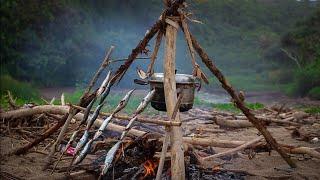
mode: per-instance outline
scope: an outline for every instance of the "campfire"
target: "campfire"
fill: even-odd
[[[155,161],[154,163],[154,160],[147,160],[143,165],[144,169],[144,173],[145,173],[143,177],[144,178],[150,176],[155,176],[155,171],[158,165]]]

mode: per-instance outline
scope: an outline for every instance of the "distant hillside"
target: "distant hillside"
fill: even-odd
[[[163,9],[162,0],[110,0],[106,1],[100,0],[91,1],[71,0],[56,1],[52,0],[43,1],[37,0],[2,0],[1,5],[1,74],[8,74],[17,79],[34,83],[43,86],[80,85],[86,83],[103,57],[105,49],[111,45],[116,45],[116,49],[113,55],[114,58],[126,57],[143,36],[145,32],[159,16]],[[191,31],[198,39],[218,65],[238,89],[257,90],[272,90],[285,86],[278,82],[274,74],[288,67],[277,59],[284,57],[284,61],[288,61],[284,53],[277,54],[280,48],[280,41],[285,34],[296,28],[295,24],[312,14],[319,6],[319,2],[287,0],[278,1],[274,0],[195,0],[187,1],[189,5],[188,10],[194,14],[194,18],[203,22],[204,24],[190,23]],[[186,65],[190,60],[183,37],[180,33],[178,42],[177,67],[179,73],[191,73],[191,65]],[[132,69],[124,79],[127,83],[120,84],[120,86],[132,86],[132,77],[136,76]],[[162,71],[162,56],[160,52],[156,70]],[[133,69],[137,66],[146,67],[146,60],[135,63]],[[214,88],[218,86],[212,77],[212,84],[206,88]],[[120,65],[115,63],[113,69]],[[280,86],[274,86],[275,81]],[[149,48],[152,49],[152,42]]]

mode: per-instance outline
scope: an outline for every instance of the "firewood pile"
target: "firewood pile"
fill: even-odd
[[[248,141],[232,140],[222,140],[225,133],[247,129],[255,129],[242,113],[235,113],[206,109],[195,108],[187,112],[181,113],[182,125],[184,135],[185,157],[187,172],[186,176],[190,178],[207,176],[210,177],[219,177],[236,176],[241,177],[249,174],[246,172],[232,172],[221,168],[213,171],[205,168],[206,162],[231,158],[241,153],[247,154],[250,159],[253,153],[266,152],[272,151],[269,145],[259,136]],[[101,171],[100,167],[104,165],[104,159],[109,149],[113,147],[119,137],[130,119],[127,115],[116,115],[114,120],[98,139],[93,143],[88,153],[87,159],[81,163],[73,166],[71,170],[69,168],[70,159],[74,153],[72,148],[65,152],[65,148],[68,143],[67,141],[81,122],[85,109],[74,105],[43,105],[27,104],[22,107],[12,106],[11,111],[1,112],[1,135],[20,140],[22,147],[31,143],[46,132],[52,127],[69,111],[70,107],[78,108],[81,112],[76,115],[69,126],[58,151],[66,153],[66,157],[63,156],[61,165],[54,167],[55,163],[50,165],[49,169],[54,169],[58,173],[71,171],[71,176],[79,172],[92,174],[92,176],[98,178]],[[114,177],[117,179],[151,179],[155,178],[161,154],[162,143],[165,130],[164,126],[160,128],[157,125],[166,122],[166,116],[162,115],[157,115],[153,116],[139,116],[138,121],[149,122],[141,126],[142,123],[138,123],[129,131],[129,135],[123,141],[122,147],[118,149],[111,170],[107,172],[106,177]],[[259,118],[268,128],[277,127],[283,127],[289,130],[292,134],[292,138],[309,142],[313,147],[304,147],[287,144],[281,144],[285,151],[291,154],[303,154],[310,157],[320,159],[320,154],[319,149],[313,146],[319,144],[318,139],[320,136],[320,119],[319,115],[312,115],[304,112],[291,109],[280,109],[276,107],[267,107],[262,109],[254,111],[255,116]],[[49,148],[58,136],[58,131],[31,148],[23,152],[16,149],[11,152],[11,155],[16,154],[36,153],[48,155],[50,153]],[[92,137],[103,122],[110,114],[101,112],[94,124],[95,128],[89,130],[89,136]],[[162,179],[170,176],[170,153],[166,153],[166,157],[163,170],[161,175]],[[60,155],[56,153],[53,160],[57,162]],[[75,147],[80,138],[79,136],[71,146]],[[224,148],[223,152],[216,152],[215,148]],[[79,129],[80,134],[85,131],[85,127]],[[213,135],[219,135],[220,139],[213,138]],[[159,123],[157,124],[152,123],[152,121]]]

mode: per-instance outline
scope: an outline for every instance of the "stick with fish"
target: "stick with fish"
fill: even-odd
[[[97,98],[105,91],[110,91],[110,83],[109,83],[111,79],[111,71],[109,71],[106,77],[99,88],[96,93],[96,95],[89,104],[86,109],[84,113],[84,116],[76,130],[73,133],[70,138],[68,142],[55,165],[51,173],[52,174],[60,161],[64,154],[71,145],[75,140],[78,134],[81,127],[87,120],[89,116],[91,110]],[[80,138],[84,141],[86,140],[84,138]]]
[[[122,134],[119,140],[108,152],[106,156],[103,168],[99,177],[100,180],[106,173],[111,166],[115,155],[120,146],[120,145],[127,134],[132,127],[137,118],[137,117],[140,113],[144,111],[144,110],[147,106],[151,100],[155,93],[155,90],[152,90],[144,97],[142,101],[137,108],[133,115],[132,119],[131,119],[122,133]]]
[[[88,114],[84,116],[89,119],[88,120],[82,122],[87,122],[86,128],[85,131],[80,140],[77,144],[74,153],[73,158],[70,164],[70,168],[71,167],[76,157],[82,148],[85,146],[89,139],[89,131],[91,127],[97,118],[100,112],[100,111],[105,104],[105,100],[109,93],[112,86],[111,81],[111,73],[109,72],[107,77],[103,82],[99,89],[98,88],[97,95],[101,96],[100,97],[100,100],[98,105],[95,109],[94,113],[91,115]],[[89,113],[90,112],[89,108],[88,111],[85,113]]]
[[[85,146],[80,153],[76,158],[74,164],[78,164],[81,163],[88,153],[91,147],[92,143],[98,139],[111,121],[114,115],[124,109],[126,105],[127,105],[132,94],[134,90],[135,89],[131,90],[130,90],[119,103],[117,107],[114,110],[109,117],[104,120],[100,127],[96,132],[94,136]]]

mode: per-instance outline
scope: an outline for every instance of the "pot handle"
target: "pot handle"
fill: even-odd
[[[200,90],[202,86],[201,81],[197,82],[195,82],[195,86],[197,89],[197,91],[201,91]]]
[[[148,85],[149,83],[150,82],[138,79],[134,79],[134,83],[140,85]]]

